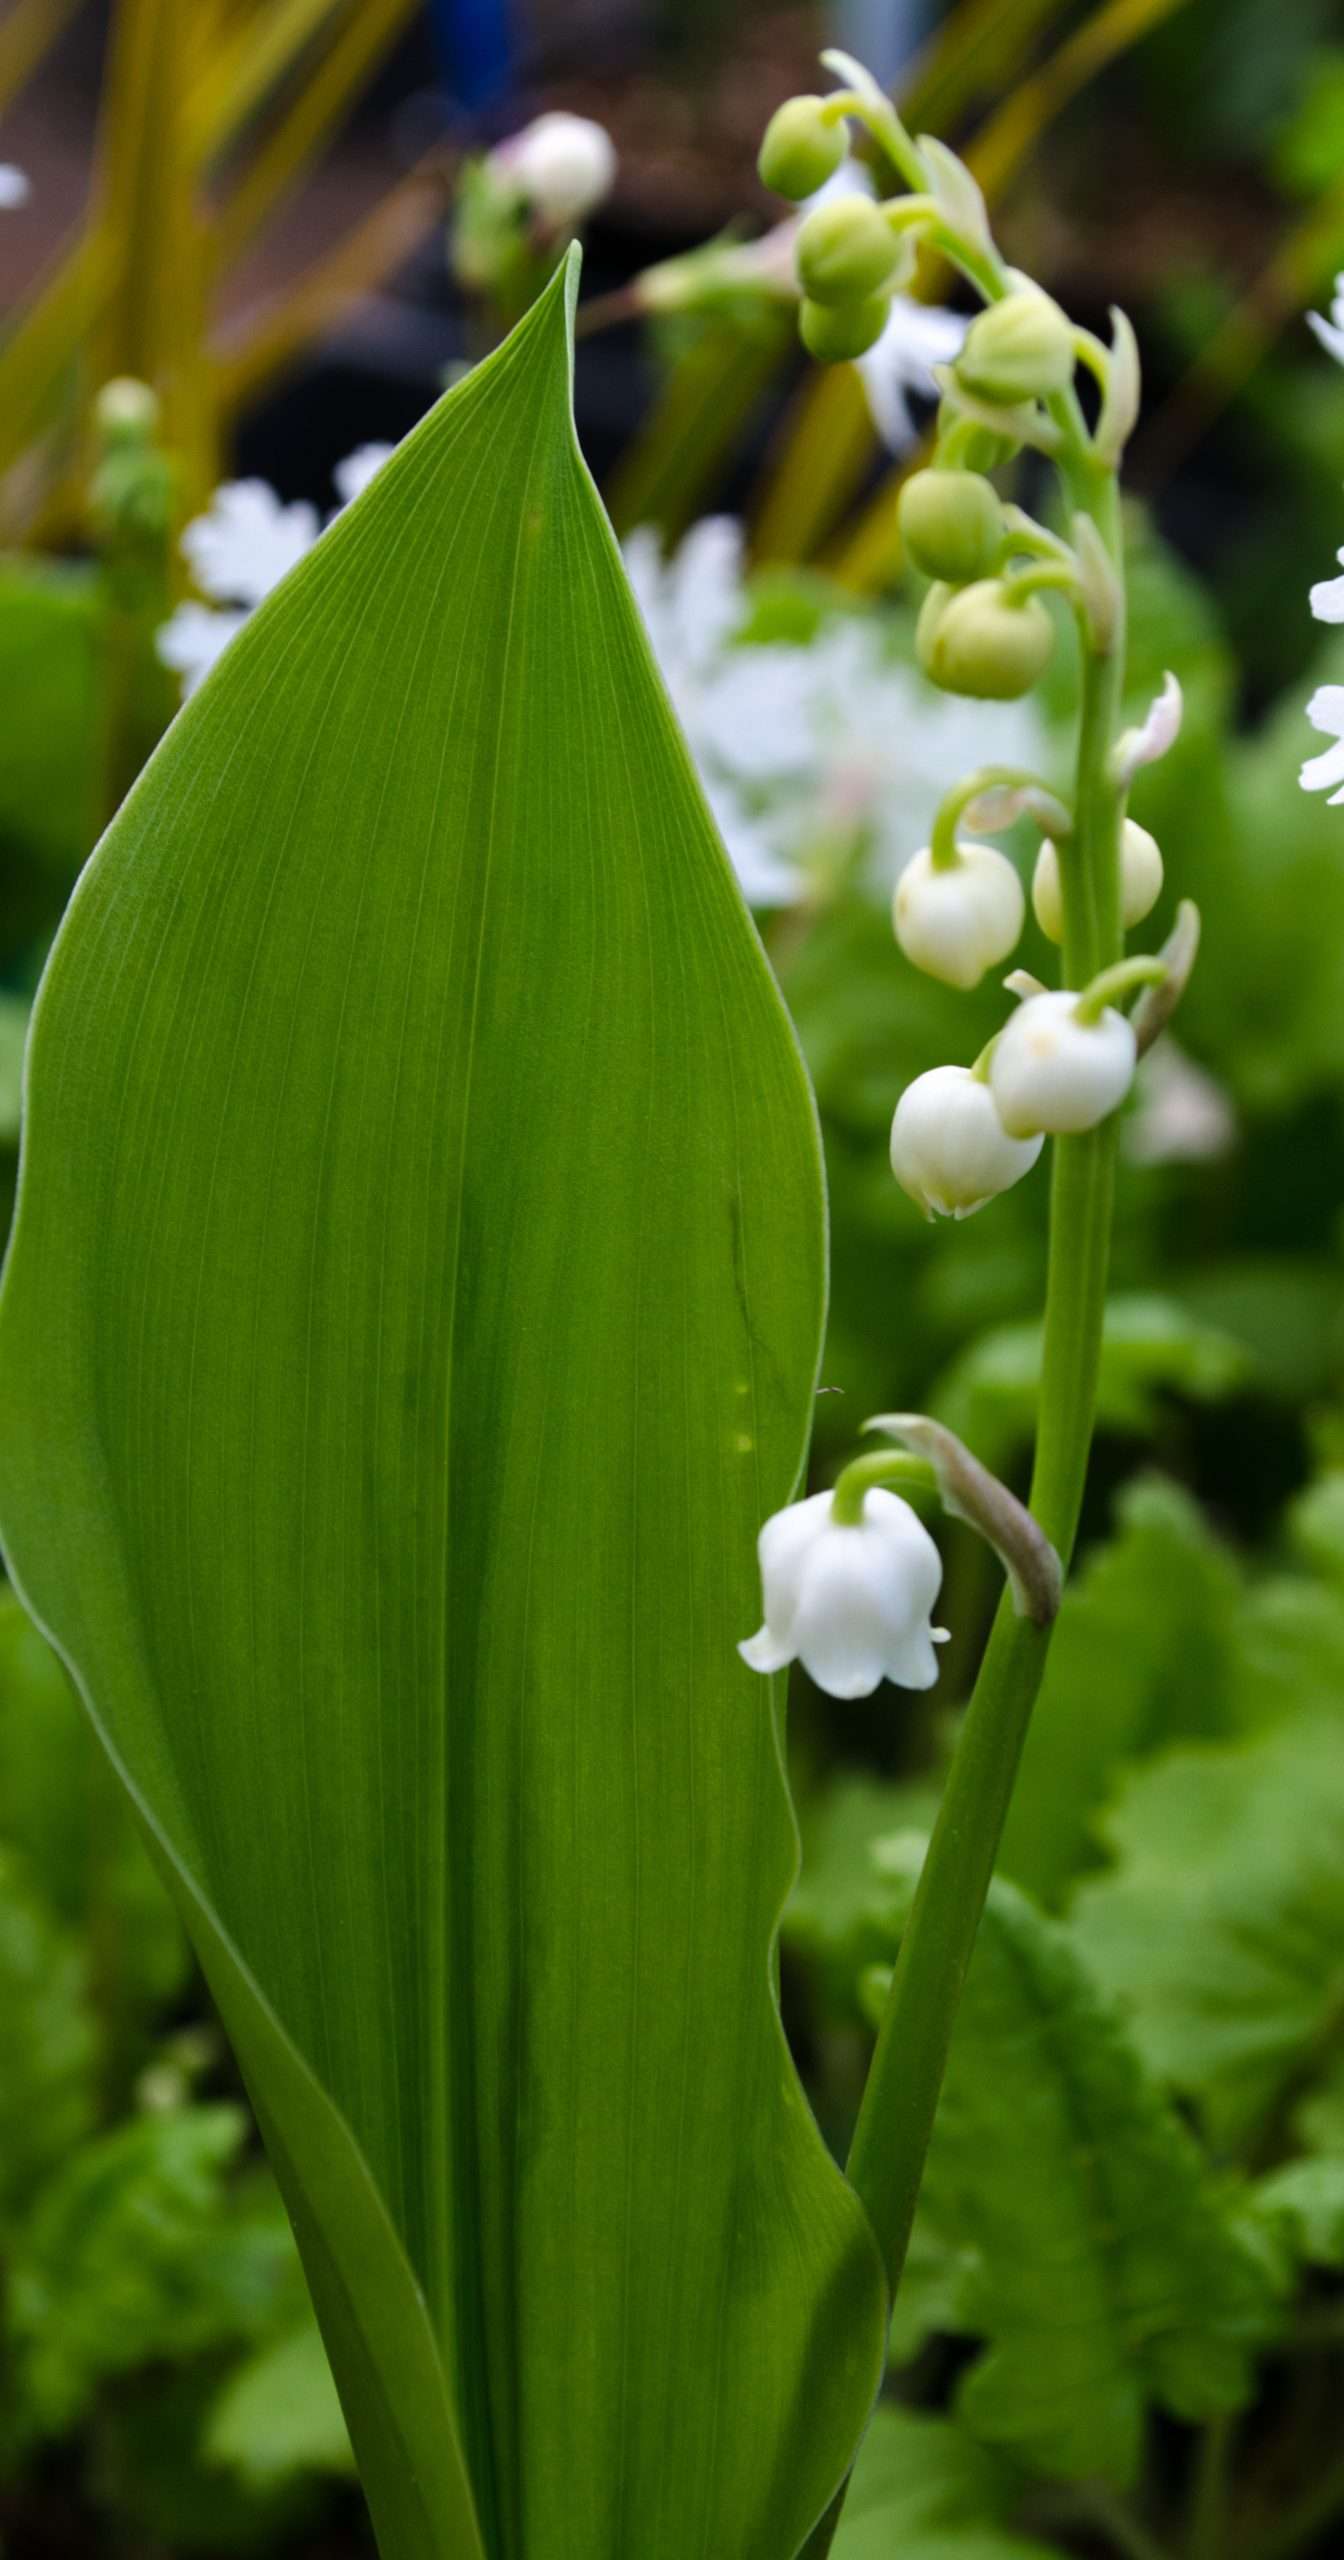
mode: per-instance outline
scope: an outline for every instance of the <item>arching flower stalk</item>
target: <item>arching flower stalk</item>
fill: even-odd
[[[956,1515],[971,1518],[998,1550],[1009,1578],[968,1707],[887,2001],[847,2165],[898,2284],[957,2003],[999,1843],[1080,1510],[1090,1450],[1111,1229],[1116,1123],[1140,1054],[1167,1022],[1195,959],[1199,917],[1186,901],[1162,954],[1125,956],[1125,932],[1151,910],[1163,887],[1163,853],[1126,809],[1134,776],[1173,743],[1182,704],[1172,676],[1139,727],[1120,730],[1127,611],[1117,471],[1139,409],[1139,357],[1130,324],[1116,312],[1109,345],[1073,323],[1048,293],[1004,262],[974,178],[942,143],[908,135],[882,89],[845,54],[822,56],[842,85],[828,95],[791,100],[771,121],[760,156],[765,182],[798,202],[814,193],[844,158],[855,125],[892,193],[829,200],[802,220],[796,242],[803,343],[825,358],[854,358],[875,341],[921,244],[959,270],[983,304],[954,360],[937,371],[942,396],[931,462],[905,486],[900,520],[909,563],[928,579],[916,653],[935,684],[977,702],[1028,696],[1052,660],[1060,615],[1074,618],[1081,666],[1076,755],[1067,794],[1031,772],[988,767],[955,788],[899,884],[893,922],[906,961],[963,988],[1009,957],[1025,917],[1024,887],[1009,856],[977,841],[1029,816],[1041,830],[1031,892],[1039,923],[1060,951],[1060,984],[1050,989],[1015,969],[1006,984],[1022,1001],[973,1067],[931,1064],[902,1097],[892,1129],[892,1170],[925,1214],[971,1215],[1029,1172],[1052,1137],[1051,1210],[1035,1464],[1026,1507],[935,1424],[915,1415],[881,1419],[906,1448],[854,1461],[835,1489],[775,1516],[762,1535],[767,1624],[744,1651],[763,1670],[800,1655],[824,1686],[839,1665],[854,1696],[886,1676],[915,1687],[930,1676],[929,1613],[938,1587],[919,1526],[896,1490],[914,1465]],[[1062,533],[1032,519],[989,478],[1025,450],[1046,457],[1059,477]],[[808,2544],[809,2560],[829,2550],[840,2500]],[[1077,392],[1080,366],[1094,384],[1093,423]]]

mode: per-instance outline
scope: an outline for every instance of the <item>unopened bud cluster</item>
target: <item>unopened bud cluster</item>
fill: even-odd
[[[962,270],[984,300],[952,365],[937,374],[941,397],[931,461],[907,480],[899,496],[900,535],[909,566],[928,583],[916,626],[916,657],[931,682],[969,699],[1014,700],[1031,692],[1051,665],[1060,609],[1076,614],[1083,646],[1098,660],[1115,648],[1124,610],[1118,575],[1087,494],[1113,469],[1138,412],[1138,361],[1131,329],[1117,314],[1110,348],[1075,326],[1047,292],[1002,262],[973,175],[939,142],[910,138],[878,84],[844,55],[825,57],[848,85],[826,97],[793,98],[770,121],[759,161],[764,182],[798,201],[820,189],[840,164],[851,119],[896,172],[904,191],[889,198],[828,196],[805,214],[795,243],[803,341],[817,356],[858,355],[879,334],[887,299],[923,241]],[[1102,787],[1110,794],[1105,821],[1072,849],[1073,815],[1036,776],[992,770],[947,796],[928,845],[914,854],[897,883],[892,916],[898,945],[912,964],[955,989],[969,989],[1011,956],[1024,926],[1027,898],[1015,864],[980,838],[1030,813],[1042,828],[1030,897],[1042,933],[1063,944],[1068,900],[1085,895],[1127,929],[1151,910],[1164,883],[1160,847],[1122,806],[1134,769],[1171,742],[1180,696],[1171,679],[1142,729],[1118,741]],[[1163,964],[1117,961],[1088,984],[1051,991],[1021,976],[1007,982],[1024,1000],[976,1064],[936,1066],[908,1087],[893,1118],[890,1155],[897,1180],[930,1216],[966,1217],[1031,1171],[1047,1137],[1091,1130],[1125,1098],[1139,1045],[1121,1002]],[[1085,473],[1075,471],[1071,540],[1007,503],[990,475],[1030,447],[1050,457],[1087,456]],[[1078,365],[1089,368],[1101,394],[1091,429],[1074,391]]]
[[[872,345],[921,241],[959,268],[984,300],[953,365],[936,373],[941,399],[931,461],[901,489],[898,520],[908,565],[928,583],[916,630],[916,657],[935,685],[972,699],[1011,700],[1029,693],[1050,666],[1060,609],[1075,615],[1086,675],[1075,810],[1038,774],[990,766],[945,796],[928,844],[911,856],[893,893],[894,936],[908,961],[950,987],[967,991],[1010,958],[1025,926],[1027,901],[1016,863],[983,839],[1029,816],[1039,830],[1030,899],[1041,934],[1062,946],[1073,985],[1051,990],[1019,969],[1005,983],[1021,1001],[973,1065],[936,1064],[906,1087],[894,1114],[889,1151],[896,1179],[928,1217],[966,1218],[1028,1175],[1051,1135],[1068,1141],[1095,1129],[1126,1099],[1139,1055],[1174,1005],[1197,948],[1198,915],[1185,901],[1161,957],[1120,957],[1121,933],[1150,912],[1164,884],[1161,849],[1124,807],[1136,771],[1171,746],[1180,721],[1180,689],[1170,676],[1143,724],[1110,741],[1125,616],[1111,478],[1139,410],[1139,369],[1132,329],[1117,313],[1110,347],[1074,325],[1048,294],[1002,261],[973,175],[938,141],[913,140],[863,66],[834,52],[823,59],[847,84],[829,96],[794,97],[771,118],[759,160],[764,182],[799,203],[819,191],[841,164],[852,119],[907,190],[891,199],[827,195],[799,223],[795,249],[802,341],[824,361],[855,357]],[[860,1459],[847,1468],[835,1490],[774,1515],[760,1536],[765,1624],[740,1650],[762,1672],[798,1658],[834,1695],[864,1696],[884,1677],[918,1688],[933,1680],[937,1560],[908,1505],[891,1491],[893,1461]],[[983,1528],[1021,1583],[1020,1605],[1044,1625],[1058,1603],[1059,1561],[1020,1506],[962,1451],[956,1490],[937,1480],[947,1505]],[[1029,448],[1057,461],[1072,513],[1067,539],[1007,502],[989,475]],[[1099,393],[1091,425],[1074,389],[1080,363]],[[911,1417],[884,1416],[879,1424],[919,1451]]]
[[[1004,505],[980,461],[995,468],[1031,440],[1042,406],[1069,389],[1074,369],[1073,331],[1060,307],[1035,286],[1016,284],[977,317],[947,375],[933,463],[908,479],[899,500],[899,524],[907,560],[930,584],[919,619],[916,647],[922,670],[940,689],[977,699],[1012,700],[1029,693],[1047,671],[1055,647],[1055,621],[1039,590],[1044,586],[1069,587],[1068,550]]]

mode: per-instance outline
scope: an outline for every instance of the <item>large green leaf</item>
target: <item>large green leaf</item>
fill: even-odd
[[[86,2421],[101,2383],[145,2366],[179,2362],[262,2331],[297,2279],[292,2242],[268,2179],[257,2196],[232,2204],[225,2181],[249,2129],[241,2107],[213,2105],[138,2115],[72,2151],[43,2188],[8,2252],[8,2344],[14,2394],[35,2429],[54,2436]]]
[[[1276,2326],[1275,2290],[1230,2198],[1222,2194],[1193,2138],[1153,2081],[1062,1930],[1005,1880],[993,1883],[957,2019],[921,2200],[918,2281],[938,2320],[987,2342],[958,2391],[959,2415],[970,2430],[1045,2476],[1131,2481],[1138,2467],[1148,2409],[1157,2404],[1190,2421],[1239,2407],[1251,2393],[1254,2353]],[[876,1849],[869,1931],[882,1916],[881,1870],[886,1869],[887,1928],[898,1936],[920,1866],[920,1845],[900,1836]]]
[[[1080,1869],[1100,1863],[1095,1824],[1119,1767],[1172,1741],[1224,1731],[1232,1720],[1233,1657],[1241,1583],[1235,1566],[1186,1493],[1154,1476],[1132,1482],[1118,1505],[1117,1536],[1093,1554],[1065,1594],[1040,1697],[1034,1711],[1000,1853],[1000,1870],[1044,1900],[1057,1902]]]
[[[1103,1835],[1115,1863],[1083,1886],[1074,1905],[1074,1934],[1095,1972],[1125,2006],[1133,2036],[1153,2070],[1193,2101],[1218,2144],[1250,2149],[1281,2108],[1306,2095],[1334,2059],[1344,1981],[1339,1957],[1344,1924],[1344,1761],[1341,1757],[1337,1695],[1326,1700],[1305,1687],[1299,1715],[1249,1740],[1173,1751],[1128,1777],[1104,1820]]]
[[[808,2118],[776,2014],[769,1947],[795,1857],[773,1697],[735,1658],[755,1609],[754,1528],[795,1481],[809,1421],[822,1307],[821,1185],[811,1105],[790,1031],[670,717],[569,421],[568,286],[562,277],[497,356],[448,398],[263,609],[171,731],[82,882],[36,1006],[19,1219],[0,1315],[0,1518],[19,1585],[67,1658],[171,1874],[247,2076],[296,2227],[384,2552],[398,2560],[788,2558],[844,2472],[876,2385],[885,2308],[872,2234]]]
[[[94,2121],[96,2041],[88,1994],[87,1968],[79,1943],[57,1923],[29,1885],[8,1849],[0,1845],[0,2017],[3,2021],[4,2065],[0,2085],[0,2232],[7,2241],[29,2202],[33,2188],[88,2134]]]
[[[834,2560],[918,2560],[1051,2560],[1051,2546],[1008,2529],[1022,2490],[1023,2476],[992,2448],[980,2444],[953,2421],[886,2404],[878,2409],[859,2456],[834,2545]]]

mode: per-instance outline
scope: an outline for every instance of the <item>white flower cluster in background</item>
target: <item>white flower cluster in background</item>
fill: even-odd
[[[874,873],[888,888],[912,848],[911,832],[926,827],[972,747],[1004,763],[1038,759],[1043,751],[1043,725],[1031,704],[970,705],[935,691],[914,669],[892,657],[880,617],[842,612],[826,616],[810,643],[739,641],[751,612],[741,527],[732,519],[711,516],[693,528],[670,560],[664,560],[657,535],[646,527],[630,536],[625,547],[626,566],[659,665],[745,896],[758,909],[791,905],[805,894],[818,865],[862,838]]]
[[[1318,687],[1307,705],[1307,717],[1312,726],[1335,743],[1304,762],[1300,774],[1301,787],[1309,791],[1327,790],[1332,805],[1344,805],[1344,685],[1328,684]],[[1344,273],[1337,277],[1329,320],[1316,313],[1308,314],[1309,324],[1322,346],[1338,362],[1344,365]],[[1315,583],[1310,590],[1309,605],[1314,618],[1327,625],[1344,625],[1344,576]],[[1344,567],[1344,547],[1336,556]]]
[[[912,668],[891,657],[883,622],[871,614],[828,614],[810,643],[739,641],[751,612],[741,527],[728,518],[708,518],[696,525],[669,561],[651,529],[638,530],[625,545],[627,569],[659,666],[747,901],[761,909],[790,906],[806,894],[817,866],[861,843],[878,878],[889,888],[916,832],[926,826],[973,743],[1004,761],[1031,759],[1042,752],[1042,725],[1029,703],[971,707],[933,690]],[[158,634],[159,655],[181,677],[184,697],[196,688],[255,609],[320,538],[322,519],[309,501],[286,503],[261,479],[225,483],[182,535],[182,549],[201,599],[181,603]],[[341,509],[361,493],[393,448],[371,443],[345,458],[333,475]]]
[[[314,545],[323,529],[317,509],[305,500],[286,505],[266,481],[256,478],[221,485],[206,512],[186,525],[180,544],[196,585],[207,602],[187,601],[180,605],[157,634],[160,660],[180,675],[184,697],[193,692],[258,606]],[[340,502],[328,522],[361,494],[394,447],[372,442],[357,449],[336,466],[332,479]]]

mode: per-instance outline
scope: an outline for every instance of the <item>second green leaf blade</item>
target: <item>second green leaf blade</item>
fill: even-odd
[[[65,1653],[176,1880],[294,2211],[387,2560],[789,2560],[847,2465],[876,2385],[884,2313],[876,2253],[856,2202],[824,2154],[789,2065],[769,1984],[769,1944],[793,1846],[769,1695],[734,1658],[754,1610],[753,1530],[789,1492],[806,1435],[821,1310],[820,1184],[810,1107],[792,1040],[665,707],[569,423],[565,287],[558,283],[503,351],[439,409],[253,624],[172,733],[85,876],[37,1008],[20,1219],[0,1317],[0,1520],[20,1587]]]

